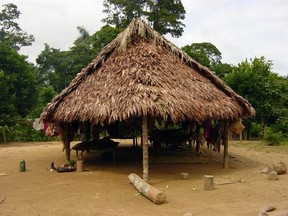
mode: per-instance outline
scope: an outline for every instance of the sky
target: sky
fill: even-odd
[[[173,38],[168,35],[164,36],[177,46],[180,47],[194,43],[209,42],[216,46],[222,54],[222,62],[236,65],[247,59],[259,58],[263,56],[274,63],[272,71],[282,76],[288,76],[288,0],[182,0],[186,13],[184,33],[180,38]],[[29,34],[35,35],[35,41],[32,46],[21,49],[22,53],[28,56],[29,61],[34,63],[37,57],[44,48],[45,43],[56,49],[67,50],[73,45],[73,41],[79,36],[76,26],[83,26],[92,34],[101,29],[104,24],[100,21],[107,15],[103,11],[102,0],[1,0],[0,7],[4,4],[9,3],[14,3],[18,8],[21,14],[17,21],[22,29]]]

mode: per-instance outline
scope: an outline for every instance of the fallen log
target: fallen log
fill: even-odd
[[[276,171],[278,175],[284,174],[287,173],[287,167],[285,163],[284,162],[280,162],[277,164],[269,164],[267,168],[268,168],[268,174],[273,171]]]
[[[4,197],[0,199],[0,204],[4,202],[6,198],[7,197]]]
[[[270,212],[275,210],[277,208],[272,204],[270,204],[262,208],[261,209],[260,211],[263,212]]]
[[[260,209],[259,214],[258,212],[257,216],[268,216],[270,215],[266,213],[268,212],[271,212],[275,210],[277,208],[273,206],[275,205],[270,204]]]
[[[137,175],[133,173],[131,175],[130,173],[128,177],[131,184],[133,184],[136,189],[144,196],[149,199],[156,204],[162,204],[164,203],[166,199],[166,195],[165,194],[154,187],[150,185]]]

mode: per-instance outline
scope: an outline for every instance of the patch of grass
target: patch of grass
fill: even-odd
[[[268,146],[266,141],[246,141],[246,140],[241,142],[239,141],[229,141],[229,145],[231,145],[235,147],[245,147],[249,149],[252,149],[256,151],[262,151],[267,153],[272,152],[284,153],[288,153],[288,140],[281,142],[281,144],[277,146]]]

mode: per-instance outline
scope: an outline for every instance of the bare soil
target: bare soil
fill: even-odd
[[[203,146],[201,155],[197,156],[194,151],[169,151],[158,153],[150,152],[149,183],[166,194],[166,202],[158,206],[137,192],[135,188],[128,182],[128,175],[133,172],[142,177],[142,163],[141,148],[136,149],[126,140],[121,140],[116,155],[115,165],[110,158],[105,159],[92,152],[85,154],[84,172],[59,173],[55,171],[50,171],[50,165],[52,161],[59,166],[65,163],[65,157],[62,151],[62,144],[58,142],[13,143],[8,145],[0,145],[0,215],[30,215],[40,216],[92,215],[103,216],[110,215],[124,216],[136,215],[143,216],[150,215],[181,216],[188,212],[195,216],[256,216],[261,208],[271,203],[276,207],[276,211],[288,210],[288,174],[280,175],[277,181],[268,180],[267,175],[258,171],[272,163],[277,163],[281,161],[288,165],[288,147],[268,147],[257,141],[240,143],[235,141],[229,143],[229,169],[222,169],[222,153],[217,153]],[[215,190],[211,191],[204,191],[204,175],[214,175]],[[22,159],[26,161],[26,172],[19,172],[19,163]],[[186,181],[179,177],[182,172],[188,173],[189,177]],[[71,152],[72,159],[76,160],[75,152]],[[273,212],[269,215],[277,215]]]

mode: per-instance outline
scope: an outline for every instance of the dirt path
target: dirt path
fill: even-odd
[[[43,216],[48,215],[58,216],[75,215],[109,215],[126,216],[135,215],[146,216],[150,215],[181,216],[186,213],[191,213],[195,216],[251,216],[256,216],[261,207],[273,203],[279,210],[288,209],[288,174],[279,176],[279,180],[275,181],[268,180],[266,175],[259,173],[259,169],[270,163],[277,163],[282,161],[288,164],[287,149],[280,150],[275,147],[271,147],[255,151],[256,142],[247,144],[231,143],[229,150],[230,154],[229,169],[222,169],[222,155],[203,148],[203,154],[197,156],[192,152],[179,152],[160,154],[150,154],[150,184],[166,193],[167,201],[161,205],[157,205],[140,195],[128,181],[128,176],[131,172],[142,176],[141,149],[136,150],[125,142],[121,142],[116,157],[116,165],[110,161],[102,160],[93,153],[86,155],[85,162],[85,172],[59,173],[50,171],[50,165],[52,161],[57,165],[65,163],[64,154],[61,150],[63,146],[58,142],[48,142],[46,143],[21,143],[5,145],[0,145],[0,215],[39,215]],[[203,176],[207,174],[214,175],[215,191],[203,191]],[[27,172],[19,172],[19,162],[23,158],[26,162]],[[189,173],[189,180],[180,180],[180,172]],[[74,160],[75,153],[71,152]]]

